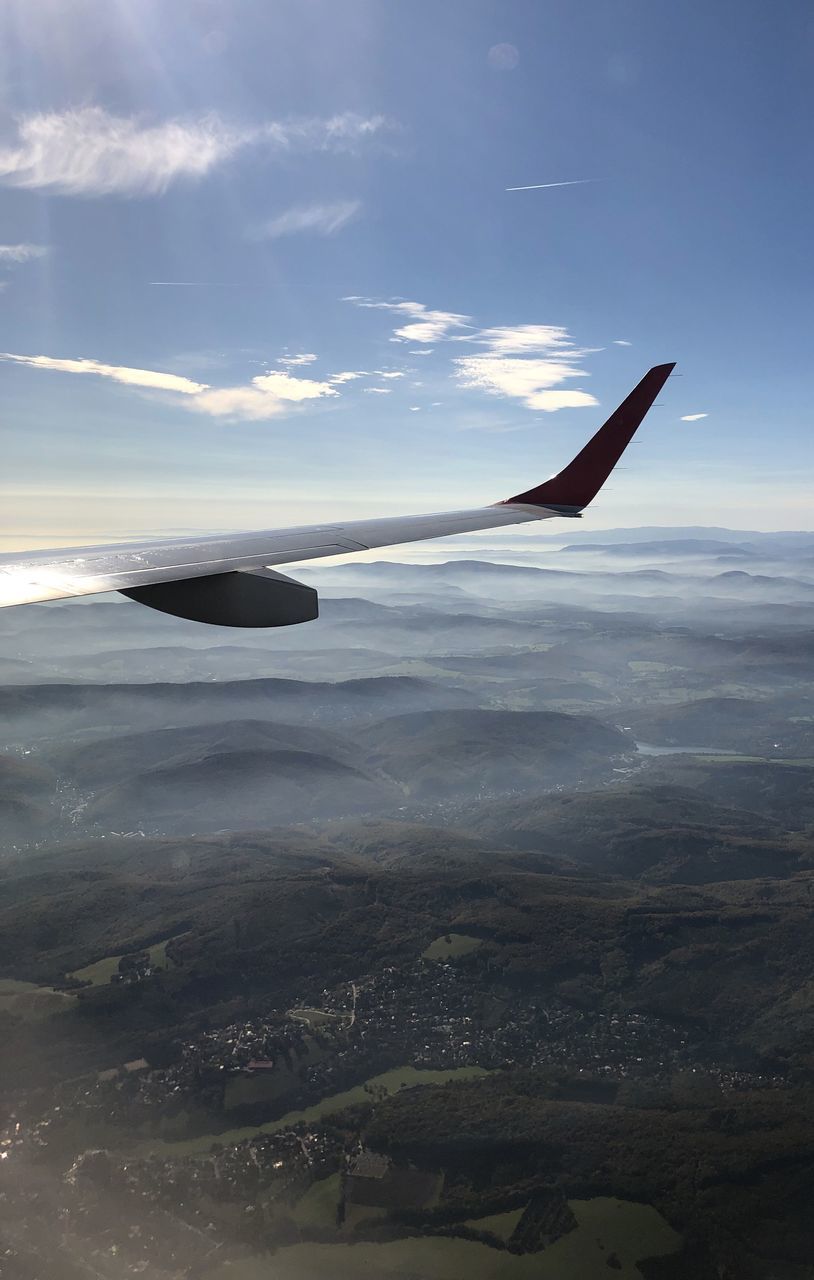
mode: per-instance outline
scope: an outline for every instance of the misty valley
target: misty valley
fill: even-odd
[[[803,1280],[814,1275],[810,1197],[814,1157],[814,535],[640,528],[581,535],[473,535],[396,560],[298,566],[295,575],[320,591],[320,619],[300,627],[252,633],[186,623],[114,597],[0,611],[0,1243],[11,1280],[332,1278],[341,1277],[682,1280]]]

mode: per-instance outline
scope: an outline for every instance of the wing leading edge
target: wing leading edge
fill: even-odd
[[[566,468],[544,483],[492,506],[426,515],[384,518],[210,537],[0,555],[0,607],[117,591],[154,608],[186,618],[236,626],[274,626],[309,620],[316,616],[316,598],[311,589],[269,570],[273,566],[561,516],[577,516],[599,492],[675,366],[671,363],[654,367]]]

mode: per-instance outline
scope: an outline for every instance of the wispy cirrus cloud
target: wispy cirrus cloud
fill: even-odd
[[[598,401],[589,393],[580,390],[557,389],[565,379],[586,376],[583,370],[574,368],[566,362],[553,360],[503,358],[485,355],[459,358],[455,361],[458,380],[466,388],[483,390],[489,394],[518,399],[528,408],[545,412],[596,405]]]
[[[0,353],[0,360],[43,370],[74,374],[88,374],[143,390],[180,394],[183,407],[212,416],[232,420],[264,420],[281,415],[298,402],[337,395],[337,391],[327,382],[297,377],[283,370],[256,376],[248,384],[218,388],[167,372],[112,365],[89,359],[73,359]]]
[[[680,419],[681,421],[690,422],[694,422],[708,417],[710,415],[706,412],[684,415]]]
[[[18,117],[16,139],[0,147],[0,182],[22,188],[52,190],[62,194],[80,196],[159,196],[176,180],[198,180],[249,146],[261,146],[276,152],[349,150],[388,127],[389,122],[381,115],[366,117],[350,112],[330,117],[304,117],[249,125],[229,123],[213,112],[196,118],[175,118],[151,124],[136,116],[117,116],[96,105],[63,111],[31,114]]]
[[[397,371],[376,369],[377,370],[358,370],[344,371],[331,375],[329,382],[339,385],[364,378],[377,377],[388,380],[405,378],[405,373]]]
[[[315,353],[300,353],[293,355],[285,355],[277,358],[277,363],[289,367],[305,366],[316,362],[318,358]]]
[[[387,311],[402,321],[393,331],[393,340],[426,344],[443,342],[478,347],[479,351],[455,356],[452,361],[454,376],[461,387],[518,400],[531,410],[551,412],[564,408],[591,406],[598,402],[591,393],[565,385],[572,380],[589,376],[579,363],[590,352],[576,346],[567,330],[562,326],[526,324],[477,328],[469,315],[431,309],[422,303],[400,299],[388,301],[353,296],[345,299],[357,306]]]
[[[360,307],[388,311],[406,319],[409,323],[401,324],[393,331],[393,338],[398,341],[424,343],[432,343],[446,338],[453,330],[469,325],[470,317],[459,314],[429,309],[424,304],[407,300],[382,301],[356,296],[350,296],[342,299]]]
[[[486,348],[485,353],[459,357],[454,360],[458,379],[463,387],[485,390],[488,394],[518,399],[528,408],[549,413],[564,408],[594,406],[598,401],[589,392],[561,387],[567,380],[588,376],[577,364],[588,352],[576,347],[566,329],[560,326],[522,324],[481,329],[468,340]]]
[[[613,345],[617,345],[625,347],[631,347],[633,344],[628,340],[613,340]]]
[[[495,356],[520,355],[556,349],[567,350],[573,345],[566,329],[559,326],[535,324],[523,324],[514,326],[486,327],[463,339],[484,346]]]
[[[55,358],[42,355],[21,355],[9,353],[0,353],[0,360],[41,369],[67,373],[92,375],[135,387],[176,392],[185,395],[196,395],[206,389],[206,384],[198,383],[187,378],[169,373],[107,364],[91,359],[73,359]]]
[[[292,207],[254,229],[250,234],[250,239],[263,240],[273,239],[288,235],[309,232],[323,236],[331,236],[354,219],[362,208],[361,201],[354,200]]]
[[[0,264],[21,264],[31,260],[41,258],[49,252],[49,246],[31,243],[19,243],[17,244],[0,244]]]

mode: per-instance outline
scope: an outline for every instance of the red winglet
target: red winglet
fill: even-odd
[[[674,362],[652,367],[635,388],[574,459],[557,475],[540,485],[497,505],[522,504],[550,507],[584,508],[592,501],[616,465],[625,449],[674,368]]]

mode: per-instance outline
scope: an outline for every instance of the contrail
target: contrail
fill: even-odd
[[[600,181],[597,179],[584,179],[540,184],[535,184],[527,186],[518,186],[505,189],[507,192],[529,190],[543,189],[571,185],[579,185]]]

